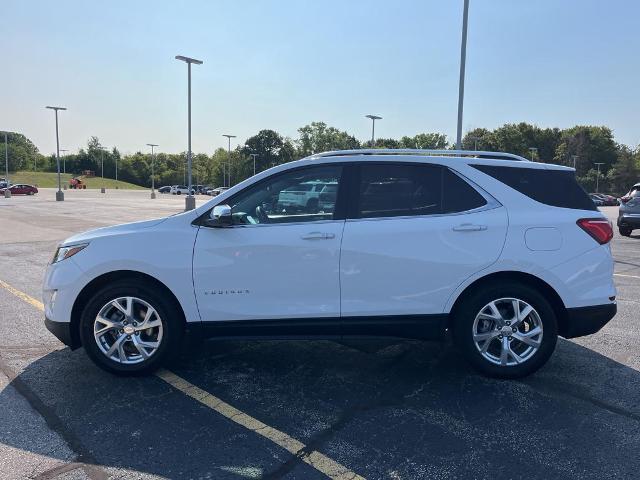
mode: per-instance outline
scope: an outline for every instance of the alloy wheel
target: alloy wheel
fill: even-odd
[[[533,306],[521,299],[515,298],[501,298],[490,302],[482,308],[476,316],[472,328],[473,340],[476,347],[484,359],[494,364],[502,366],[513,366],[521,364],[532,358],[541,346],[543,335],[543,324],[540,316]]]
[[[112,299],[99,310],[94,322],[94,338],[101,352],[111,360],[123,364],[135,364],[143,362],[153,355],[161,345],[163,334],[163,326],[161,318],[155,309],[148,302],[136,297],[129,296]]]

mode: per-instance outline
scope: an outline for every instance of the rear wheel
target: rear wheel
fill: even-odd
[[[548,301],[536,290],[524,284],[498,284],[482,287],[464,299],[454,314],[454,339],[465,357],[477,370],[488,376],[502,378],[519,378],[533,373],[546,363],[553,352],[557,341],[557,319]]]
[[[99,366],[109,372],[121,375],[138,375],[150,373],[159,367],[176,351],[183,333],[183,327],[176,307],[160,295],[152,286],[142,283],[124,280],[110,285],[98,291],[85,306],[81,316],[80,329],[83,345],[90,358]]]
[[[619,230],[620,235],[625,236],[630,236],[632,232],[632,229],[628,228],[620,227]]]

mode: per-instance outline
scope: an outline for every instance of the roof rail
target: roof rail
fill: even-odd
[[[341,156],[376,155],[405,155],[409,154],[413,155],[436,156],[463,157],[504,160],[529,161],[528,159],[511,153],[483,151],[465,150],[438,150],[416,149],[357,149],[355,150],[342,150],[325,152],[311,155],[306,158],[317,158]]]

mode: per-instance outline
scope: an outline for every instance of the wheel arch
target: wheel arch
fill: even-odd
[[[532,274],[516,271],[502,271],[492,273],[477,279],[467,286],[457,297],[451,309],[450,314],[451,319],[455,318],[456,311],[471,292],[485,285],[494,284],[498,282],[503,283],[520,283],[534,288],[543,294],[550,304],[556,315],[558,326],[558,334],[564,336],[567,332],[568,324],[568,319],[566,307],[560,296],[554,288],[542,279]]]
[[[165,293],[167,298],[173,303],[179,315],[180,322],[186,327],[186,319],[183,308],[174,293],[162,282],[150,275],[138,271],[128,270],[118,270],[103,274],[95,278],[85,285],[76,298],[71,313],[71,339],[72,343],[71,348],[77,348],[82,345],[79,327],[82,311],[87,302],[95,292],[102,288],[107,284],[122,280],[138,280],[154,287]]]

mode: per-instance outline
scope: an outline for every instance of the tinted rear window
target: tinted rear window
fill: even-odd
[[[557,207],[585,210],[597,210],[597,208],[584,190],[577,184],[574,171],[524,168],[482,165],[473,165],[473,167],[494,178],[534,200],[541,203]]]

